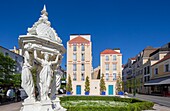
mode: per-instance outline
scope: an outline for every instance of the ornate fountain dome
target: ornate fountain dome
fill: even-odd
[[[33,47],[42,52],[55,53],[56,55],[59,51],[62,55],[63,54],[65,53],[65,49],[62,43],[62,41],[56,32],[51,26],[50,20],[49,22],[48,19],[48,14],[46,10],[46,6],[44,4],[44,7],[42,11],[41,10],[41,15],[37,22],[34,23],[32,27],[27,30],[28,31],[26,35],[20,35],[19,38],[19,45],[23,52],[23,54],[25,50],[27,50],[28,45],[32,50],[28,50],[30,51],[33,51],[32,46]]]
[[[42,11],[41,12],[41,16],[37,22],[36,21],[30,29],[29,27],[27,31],[28,31],[27,35],[35,35],[42,39],[44,39],[59,43],[60,45],[62,42],[62,41],[56,32],[51,26],[50,20],[49,22],[48,19],[48,14],[46,10],[46,6],[44,4],[44,7]]]

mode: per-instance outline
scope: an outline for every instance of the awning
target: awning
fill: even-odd
[[[170,85],[170,76],[166,77],[163,77],[156,79],[151,80],[145,83],[144,86],[148,86],[157,85]]]

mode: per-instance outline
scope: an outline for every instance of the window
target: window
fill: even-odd
[[[77,59],[77,54],[73,54],[73,61],[76,61]]]
[[[146,66],[144,69],[144,75],[146,75]]]
[[[81,51],[85,51],[85,45],[83,43],[81,46]]]
[[[155,68],[155,74],[158,74],[158,68]]]
[[[150,72],[150,68],[151,67],[147,66],[147,74],[151,73]]]
[[[108,72],[109,68],[109,64],[105,64],[105,70],[107,70]]]
[[[113,64],[113,70],[117,70],[117,65],[115,64]]]
[[[116,55],[113,55],[113,61],[116,61],[117,57],[116,59]]]
[[[165,67],[164,70],[165,68],[165,72],[169,72],[169,64],[167,64],[163,67]]]
[[[5,55],[6,56],[8,56],[10,54],[6,52]]]
[[[75,81],[77,77],[76,73],[73,73],[73,80]]]
[[[76,71],[77,69],[77,68],[76,64],[73,64],[73,71]]]
[[[109,73],[106,73],[106,79],[108,82],[109,78]]]
[[[16,64],[15,67],[14,71],[17,72],[19,68],[18,68]]]
[[[116,73],[113,73],[113,80],[116,80]]]
[[[105,57],[106,62],[107,61],[109,61],[109,56],[107,54]]]
[[[81,56],[81,61],[85,61],[85,54],[83,52]]]
[[[81,71],[85,71],[85,65],[83,64],[81,64]]]
[[[18,61],[18,57],[16,55],[15,57],[15,61],[17,62]]]
[[[84,73],[82,73],[81,76],[81,80],[84,81]]]
[[[122,79],[123,80],[125,80],[123,76]]]
[[[73,51],[77,51],[77,47],[76,44],[73,44]]]

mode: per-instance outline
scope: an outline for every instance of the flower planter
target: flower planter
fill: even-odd
[[[124,94],[121,90],[120,92],[119,90],[118,95],[124,95]]]
[[[107,93],[104,91],[102,91],[101,95],[105,95]]]
[[[85,95],[89,95],[89,92],[85,92]]]
[[[67,95],[71,95],[71,92],[66,92]]]

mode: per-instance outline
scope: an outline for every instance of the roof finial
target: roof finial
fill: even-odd
[[[44,8],[42,9],[46,11],[46,5],[44,3]]]
[[[45,3],[42,11],[41,10],[42,15],[48,16],[48,14],[46,10],[46,6]]]

